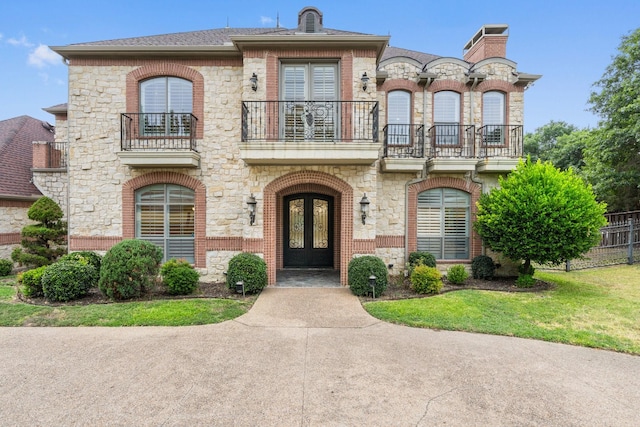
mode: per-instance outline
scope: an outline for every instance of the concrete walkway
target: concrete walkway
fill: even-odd
[[[39,426],[97,425],[148,426],[365,426],[631,426],[640,425],[640,358],[611,352],[513,338],[409,328],[381,322],[369,316],[347,289],[298,288],[267,288],[249,313],[235,320],[216,325],[174,328],[0,328],[0,425]]]

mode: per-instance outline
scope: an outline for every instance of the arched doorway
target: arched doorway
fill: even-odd
[[[348,183],[332,175],[317,171],[301,171],[290,173],[277,178],[264,187],[264,219],[264,257],[267,264],[269,284],[273,286],[276,282],[276,271],[285,267],[285,199],[291,200],[290,196],[299,195],[309,196],[316,195],[324,196],[319,199],[332,201],[332,207],[328,212],[333,218],[330,236],[333,236],[330,267],[340,271],[340,283],[346,285],[348,281],[347,268],[353,253],[353,230],[354,222],[353,189]]]

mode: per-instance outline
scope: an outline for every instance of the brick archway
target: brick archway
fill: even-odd
[[[276,270],[282,267],[283,262],[282,255],[282,201],[284,196],[296,193],[311,192],[328,195],[334,197],[334,209],[335,225],[334,234],[336,243],[334,249],[334,267],[339,268],[342,285],[347,285],[347,268],[353,252],[353,189],[348,183],[329,174],[317,171],[301,171],[287,174],[275,179],[264,188],[264,257],[267,265],[269,285],[276,284]]]
[[[417,250],[417,206],[418,194],[429,189],[440,188],[451,188],[460,190],[469,193],[471,197],[470,204],[471,224],[475,221],[477,209],[476,203],[480,197],[482,189],[480,185],[469,180],[459,178],[447,177],[435,177],[409,185],[408,192],[408,199],[407,248],[409,253]],[[482,243],[480,238],[475,231],[472,231],[470,238],[470,258],[472,259],[476,256],[481,254],[482,248]]]
[[[150,185],[157,184],[173,184],[178,185],[192,189],[195,193],[195,230],[194,243],[195,267],[206,268],[206,189],[203,183],[192,177],[178,173],[172,172],[151,172],[129,180],[123,184],[122,189],[123,238],[127,239],[135,237],[135,191],[140,188]]]

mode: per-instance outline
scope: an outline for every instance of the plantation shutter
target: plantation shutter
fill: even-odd
[[[410,115],[410,93],[403,91],[392,91],[388,93],[387,104],[387,126],[387,143],[390,145],[410,145],[409,133]]]
[[[469,259],[469,233],[470,197],[468,193],[454,189],[444,188],[424,191],[418,195],[417,224],[417,234],[418,250],[431,252],[438,259]]]
[[[436,126],[436,145],[458,145],[460,141],[459,136],[460,104],[460,94],[452,91],[441,91],[434,94],[434,123]]]
[[[503,93],[494,91],[490,91],[485,93],[483,97],[483,124],[485,127],[483,145],[504,145],[504,130],[503,126],[505,121],[505,97]]]
[[[163,249],[164,261],[174,258],[187,260],[194,263],[195,197],[193,190],[181,186],[165,184],[157,184],[140,189],[136,193],[136,238],[150,241]]]

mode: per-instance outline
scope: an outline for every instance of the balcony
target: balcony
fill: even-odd
[[[292,164],[355,164],[370,165],[378,159],[379,152],[378,135],[378,103],[371,101],[244,101],[242,105],[242,131],[240,148],[241,158],[248,164],[265,164],[269,165]]]
[[[455,123],[437,123],[427,129],[420,125],[389,125],[384,128],[384,151],[381,170],[391,172],[420,172],[425,166],[429,172],[454,173],[463,173],[471,171],[490,173],[501,173],[513,170],[522,154],[523,142],[523,129],[521,125],[487,125],[477,129],[472,125],[462,125]]]
[[[424,152],[425,148],[424,133],[424,126],[413,124],[391,124],[385,126],[383,130],[384,138],[384,152],[381,166],[383,171],[408,172],[420,172],[424,167]]]
[[[196,148],[196,137],[197,119],[192,113],[170,113],[121,113],[121,151],[117,153],[122,163],[134,167],[199,167],[200,156]]]
[[[463,173],[475,170],[477,162],[475,146],[476,137],[474,125],[463,125],[456,123],[437,123],[429,128],[427,132],[429,143],[427,149],[427,170],[430,172],[440,172]]]

